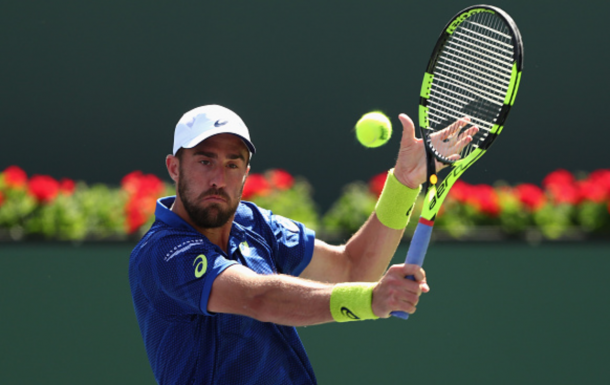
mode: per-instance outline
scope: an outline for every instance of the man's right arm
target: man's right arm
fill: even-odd
[[[330,309],[330,300],[334,285],[286,275],[260,275],[244,266],[236,264],[226,269],[214,280],[208,301],[208,311],[212,313],[227,313],[244,315],[265,322],[294,326],[314,325],[333,321]],[[425,280],[425,272],[415,265],[393,265],[374,288],[371,307],[376,317],[387,318],[392,311],[414,312],[421,293],[429,290]],[[416,281],[405,279],[406,275],[415,275]]]

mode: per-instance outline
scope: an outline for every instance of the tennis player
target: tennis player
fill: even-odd
[[[167,169],[176,186],[176,196],[158,199],[155,215],[156,221],[135,248],[130,256],[129,277],[135,310],[150,363],[158,384],[316,384],[316,377],[294,326],[385,318],[393,311],[414,312],[421,293],[429,291],[424,271],[416,265],[396,265],[388,267],[402,236],[413,204],[426,173],[424,150],[421,140],[415,138],[413,123],[405,114],[401,115],[403,134],[396,165],[389,173],[387,181],[374,213],[345,245],[333,246],[315,238],[314,232],[300,224],[240,199],[241,193],[250,169],[250,162],[256,151],[245,123],[232,110],[216,105],[208,105],[188,111],[179,121],[175,129],[173,151],[166,159]],[[405,279],[411,274],[415,280]]]

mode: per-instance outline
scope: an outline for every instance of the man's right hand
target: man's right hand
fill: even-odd
[[[393,311],[402,311],[411,314],[416,311],[416,306],[422,293],[427,293],[430,289],[426,281],[425,271],[420,267],[416,265],[402,264],[398,264],[390,267],[374,289],[373,291],[372,308],[375,315],[381,318],[388,318]],[[408,276],[413,276],[414,280],[405,277]]]

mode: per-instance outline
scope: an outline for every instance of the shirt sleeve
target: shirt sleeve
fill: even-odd
[[[183,315],[192,314],[215,315],[206,311],[212,285],[217,276],[230,266],[237,262],[229,260],[217,251],[205,248],[196,242],[178,245],[173,248],[171,253],[166,254],[154,260],[152,272],[158,287],[161,291],[159,301],[166,314]]]
[[[279,215],[271,215],[269,217],[268,222],[277,242],[274,258],[279,272],[295,276],[299,276],[303,270],[307,267],[311,260],[314,251],[315,233],[313,230],[307,228],[302,224]]]

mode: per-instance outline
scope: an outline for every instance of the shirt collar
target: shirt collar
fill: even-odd
[[[155,215],[156,219],[161,221],[174,228],[182,229],[200,234],[196,229],[171,210],[173,203],[175,202],[176,196],[169,196],[158,199],[155,211]],[[244,228],[234,221],[232,225],[229,241],[229,251],[232,255],[242,242],[246,241],[246,232]]]
[[[171,210],[171,208],[177,196],[169,196],[158,199],[155,211],[155,215],[156,219],[161,221],[174,228],[197,232],[199,232],[179,216]]]

